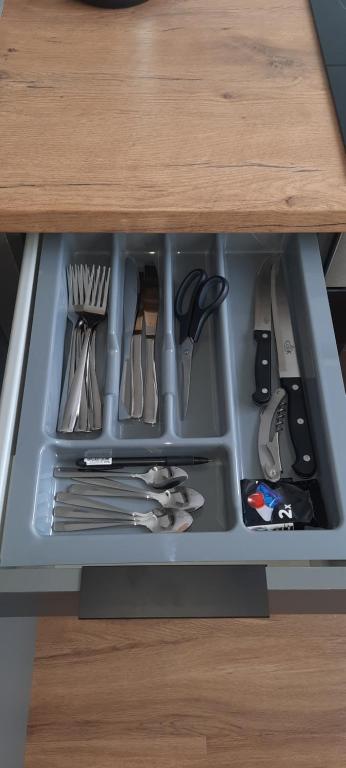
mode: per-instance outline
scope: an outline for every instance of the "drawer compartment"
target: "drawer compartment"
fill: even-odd
[[[167,405],[164,386],[165,376],[165,362],[167,351],[172,346],[170,329],[165,321],[166,313],[165,299],[170,292],[170,273],[167,267],[167,260],[165,252],[165,238],[161,235],[146,236],[128,235],[114,239],[114,257],[113,268],[117,273],[117,279],[113,284],[111,313],[115,316],[114,323],[118,347],[120,353],[117,361],[112,364],[112,378],[109,382],[108,393],[110,397],[108,412],[109,417],[108,430],[110,439],[130,440],[155,439],[161,437],[165,430],[167,421]],[[147,424],[143,420],[119,419],[119,396],[120,380],[123,362],[124,318],[123,301],[126,271],[130,260],[135,263],[138,272],[143,271],[145,264],[153,264],[157,270],[160,287],[160,303],[155,348],[155,359],[158,388],[160,394],[157,421],[155,425]]]
[[[36,368],[37,382],[40,377],[41,405],[31,414],[41,432],[42,440],[64,437],[57,430],[58,417],[64,371],[66,366],[72,331],[72,320],[67,317],[68,303],[66,268],[70,265],[86,264],[90,267],[94,264],[107,267],[113,267],[113,240],[111,235],[92,236],[70,235],[56,241],[47,236],[44,240],[43,251],[39,271],[32,344],[30,354]],[[108,381],[111,376],[114,356],[117,352],[117,342],[113,302],[117,280],[117,270],[112,268],[112,279],[109,291],[110,313],[98,326],[96,334],[96,370],[102,399],[105,400],[108,389]],[[99,432],[90,432],[87,437],[92,440],[103,439]],[[80,440],[83,433],[71,433],[71,439]]]
[[[179,377],[178,360],[176,360],[173,397],[174,401],[173,419],[175,432],[180,438],[216,437],[224,435],[229,430],[229,421],[228,394],[226,382],[227,378],[227,359],[224,353],[223,340],[223,329],[224,315],[220,311],[211,316],[205,326],[198,342],[195,346],[191,376],[189,406],[186,416],[182,419],[180,398],[177,394]],[[181,235],[171,239],[171,268],[174,296],[185,277],[192,269],[203,268],[209,275],[223,273],[223,260],[219,240],[214,237],[191,237],[187,235]],[[176,350],[179,344],[179,323],[173,319],[173,332]]]
[[[342,559],[346,550],[346,528],[343,483],[346,472],[345,438],[346,430],[345,397],[316,237],[307,234],[283,239],[277,236],[166,236],[57,235],[44,237],[25,387],[16,451],[13,461],[2,546],[3,565],[112,564],[221,562]],[[317,472],[326,508],[327,528],[280,533],[248,531],[243,524],[240,480],[262,477],[257,454],[258,409],[252,402],[255,343],[253,339],[253,311],[255,280],[259,267],[269,254],[275,260],[283,256],[286,283],[317,462]],[[189,532],[183,535],[132,531],[92,532],[80,534],[51,533],[54,492],[64,489],[64,481],[53,478],[54,467],[92,454],[109,456],[198,455],[214,459],[205,466],[187,468],[190,485],[205,496],[206,502]],[[89,435],[60,435],[56,430],[63,364],[67,305],[65,269],[69,262],[111,264],[112,270],[108,317],[99,340],[99,367],[104,405],[102,432]],[[149,260],[157,266],[160,278],[160,319],[156,357],[160,394],[158,423],[152,427],[139,421],[121,421],[118,417],[119,392],[122,358],[124,276],[129,257],[140,266]],[[197,266],[226,276],[230,285],[229,296],[205,327],[193,357],[190,403],[186,420],[181,418],[175,348],[178,338],[174,314],[174,296],[179,283],[189,271]],[[292,448],[288,437],[282,445],[283,476],[292,476]]]
[[[332,288],[328,290],[328,295],[334,329],[338,350],[340,363],[344,382],[345,389],[346,391],[346,288]]]

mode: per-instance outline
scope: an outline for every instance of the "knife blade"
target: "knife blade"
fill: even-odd
[[[130,419],[131,403],[131,383],[132,379],[131,372],[131,344],[134,328],[136,316],[139,285],[139,281],[138,270],[136,264],[132,258],[128,258],[126,262],[124,289],[124,321],[123,344],[123,364],[120,388],[119,407],[119,420]]]
[[[298,475],[305,477],[309,477],[314,474],[316,466],[301,376],[298,362],[289,306],[285,290],[282,268],[279,262],[272,266],[272,307],[279,372],[281,385],[288,394],[288,420],[290,435],[296,456],[293,468]]]
[[[255,373],[255,378],[256,388],[252,398],[259,406],[269,402],[271,395],[271,280],[272,258],[268,258],[262,265],[257,274],[255,292],[255,307],[254,338],[256,342]]]

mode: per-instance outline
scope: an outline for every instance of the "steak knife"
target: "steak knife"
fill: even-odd
[[[272,308],[280,379],[281,385],[288,395],[288,421],[291,438],[296,455],[295,462],[292,467],[296,473],[303,477],[310,477],[315,471],[316,466],[309,426],[302,382],[296,351],[289,307],[284,285],[282,269],[279,262],[272,266]]]
[[[268,258],[262,265],[257,275],[255,293],[255,309],[254,338],[257,345],[255,361],[255,377],[256,389],[253,395],[253,399],[259,406],[268,403],[271,397],[271,277],[272,259]]]

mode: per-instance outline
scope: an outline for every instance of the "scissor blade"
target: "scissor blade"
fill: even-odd
[[[185,419],[187,412],[189,399],[191,375],[193,344],[192,340],[188,337],[183,343],[180,348],[181,366],[182,395],[182,411],[183,419]]]

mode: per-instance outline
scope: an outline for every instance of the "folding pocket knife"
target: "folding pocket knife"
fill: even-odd
[[[279,435],[284,426],[287,410],[287,396],[286,391],[282,388],[278,388],[273,394],[267,406],[261,410],[258,440],[258,448],[260,463],[265,479],[277,483],[280,479],[282,471],[279,440]]]

